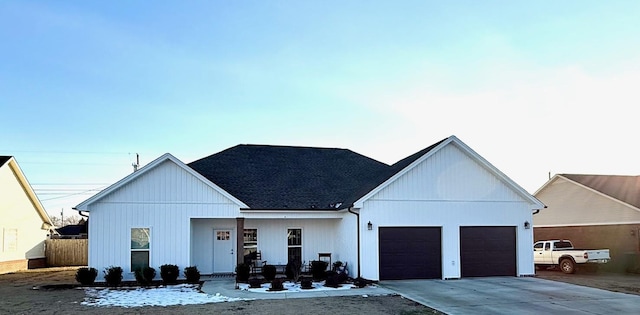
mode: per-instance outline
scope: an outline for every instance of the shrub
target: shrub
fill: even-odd
[[[98,273],[98,270],[95,268],[82,267],[77,270],[75,277],[76,281],[77,281],[83,285],[90,285],[94,283]]]
[[[163,281],[163,283],[168,284],[175,284],[179,274],[179,266],[170,264],[160,265],[160,275]]]
[[[251,267],[249,264],[243,263],[239,263],[236,267],[235,272],[236,270],[236,282],[247,282],[249,279]]]
[[[271,286],[269,290],[272,291],[280,291],[284,290],[284,288],[283,283],[281,279],[273,279],[271,282]]]
[[[110,266],[103,271],[104,273],[104,278],[108,286],[115,286],[113,287],[120,285],[120,284],[122,280],[122,275],[123,271],[121,267],[117,266]]]
[[[313,282],[311,278],[306,277],[302,277],[300,280],[302,290],[303,289],[312,289],[313,287]]]
[[[368,282],[366,279],[359,277],[355,279],[353,284],[359,288],[365,288],[363,287],[367,286]]]
[[[195,284],[199,283],[200,277],[200,273],[196,266],[189,266],[184,269],[184,273],[187,283]]]
[[[140,269],[135,270],[134,274],[137,282],[142,285],[146,285],[151,283],[155,277],[156,275],[156,271],[154,268],[146,266]]]
[[[250,279],[249,278],[249,282],[250,288],[260,288],[262,284],[262,282],[259,278],[255,277],[254,277]]]
[[[318,280],[322,280],[326,278],[326,269],[328,265],[328,262],[324,261],[311,261],[311,272],[313,279]]]
[[[285,275],[286,277],[294,282],[296,282],[299,280],[301,272],[301,265],[299,261],[295,260],[292,260],[287,263],[285,270]]]
[[[266,281],[270,281],[275,279],[277,271],[276,272],[276,267],[273,265],[264,265],[262,269],[262,274]]]

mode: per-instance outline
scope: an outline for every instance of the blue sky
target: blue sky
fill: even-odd
[[[531,193],[545,183],[549,173],[640,175],[636,122],[640,76],[640,1],[288,1],[0,1],[0,127],[0,155],[14,155],[50,214],[70,209],[99,189],[129,174],[138,152],[142,166],[168,151],[186,163],[241,143],[333,147],[346,148],[390,164],[448,136],[454,134]]]

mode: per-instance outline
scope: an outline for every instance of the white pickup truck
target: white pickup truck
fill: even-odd
[[[577,265],[584,265],[588,264],[597,267],[597,264],[607,263],[610,259],[609,249],[586,250],[580,249],[575,249],[570,241],[566,240],[547,240],[545,241],[539,241],[534,244],[534,263],[536,267],[559,267],[562,272],[569,274],[574,273]]]

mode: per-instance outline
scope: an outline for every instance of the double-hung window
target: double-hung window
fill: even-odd
[[[133,271],[144,268],[149,266],[150,248],[150,228],[131,228],[131,271]]]
[[[299,263],[302,263],[302,229],[298,228],[292,228],[287,231],[288,256],[288,262],[295,261]]]

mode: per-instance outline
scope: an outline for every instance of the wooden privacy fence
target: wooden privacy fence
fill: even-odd
[[[47,239],[45,242],[45,253],[48,267],[77,266],[88,266],[88,239]]]

